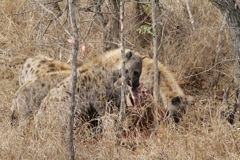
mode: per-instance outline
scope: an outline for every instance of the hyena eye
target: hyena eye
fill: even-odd
[[[126,68],[125,73],[127,74],[129,72]]]

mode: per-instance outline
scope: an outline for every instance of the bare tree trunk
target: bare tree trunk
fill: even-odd
[[[237,71],[238,87],[236,93],[236,106],[240,107],[239,106],[239,101],[238,99],[240,91],[240,10],[238,5],[237,5],[235,0],[208,0],[214,5],[221,11],[224,16],[226,16],[226,20],[228,24],[233,42],[234,49],[235,55],[236,53]]]
[[[73,127],[74,119],[75,101],[75,92],[77,77],[77,53],[79,49],[78,30],[76,23],[75,14],[75,5],[74,0],[69,0],[69,8],[70,20],[73,32],[73,36],[72,39],[74,40],[74,44],[72,50],[72,70],[70,88],[70,100],[69,115],[67,129],[67,136],[68,150],[69,160],[74,160],[75,156],[74,148],[73,135]]]
[[[153,37],[153,56],[154,64],[153,62],[154,74],[154,85],[153,89],[154,105],[154,127],[156,127],[157,123],[158,102],[159,98],[159,78],[158,61],[158,31],[156,25],[157,24],[156,17],[156,4],[155,0],[152,0],[152,19]]]
[[[125,53],[125,39],[124,26],[123,21],[124,23],[124,0],[120,0],[120,21],[121,29],[120,33],[121,39],[121,47],[122,63],[122,69],[121,67],[122,78],[121,95],[121,100],[120,111],[119,120],[122,121],[124,116],[125,116],[125,110],[126,106],[125,99],[126,80],[125,71],[125,58],[126,60]]]

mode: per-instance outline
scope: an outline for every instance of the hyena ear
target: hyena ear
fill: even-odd
[[[177,97],[173,97],[171,101],[172,105],[175,105],[176,106],[180,104],[181,103],[182,97],[176,96]]]
[[[126,59],[129,60],[130,60],[133,54],[132,51],[128,51],[126,54]]]
[[[142,60],[146,58],[147,57],[149,56],[145,56],[141,57],[142,59]]]

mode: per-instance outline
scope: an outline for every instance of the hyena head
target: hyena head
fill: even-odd
[[[130,87],[137,88],[139,86],[139,82],[140,76],[142,72],[142,60],[143,58],[139,56],[135,55],[130,51],[126,53],[126,56],[125,71],[127,85],[132,86]]]
[[[193,100],[193,97],[191,96],[185,96],[183,97],[179,96],[175,96],[177,97],[173,97],[171,101],[172,107],[172,111],[171,111],[175,122],[178,123],[180,120],[183,114],[185,114],[188,107]]]

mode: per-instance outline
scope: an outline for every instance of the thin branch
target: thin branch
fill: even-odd
[[[56,20],[61,26],[66,33],[67,33],[69,37],[72,37],[70,33],[68,31],[58,19],[57,15],[47,8],[42,4],[38,1],[40,0],[33,0],[36,2],[44,9],[48,12],[53,15]]]
[[[219,59],[219,55],[221,50],[221,46],[220,44],[222,40],[222,37],[221,39],[224,29],[225,24],[226,26],[226,17],[225,15],[221,26],[222,27],[220,27],[218,39],[216,47],[216,53],[215,60],[215,64],[218,63]],[[214,86],[216,86],[218,84],[220,76],[220,72],[218,72],[213,78],[213,79],[210,85],[209,90],[212,90]],[[219,66],[219,65],[220,64],[216,65],[215,70],[218,70]]]
[[[161,34],[160,42],[159,42],[157,50],[159,51],[163,44],[164,34],[165,25],[162,25]]]
[[[37,7],[31,10],[25,11],[19,13],[15,12],[17,13],[13,13],[8,15],[7,16],[11,17],[25,14],[37,11],[41,9],[41,7]]]
[[[89,24],[88,30],[84,38],[85,39],[89,34],[92,28],[93,23],[97,14],[98,14],[100,10],[100,6],[102,5],[103,1],[102,0],[98,0],[98,1],[93,11],[93,17],[91,23],[90,21],[90,26]]]
[[[153,65],[154,71],[154,89],[153,93],[154,103],[154,127],[156,127],[157,123],[157,118],[156,113],[157,115],[157,109],[159,97],[159,78],[158,61],[158,49],[157,51],[158,45],[158,32],[156,25],[157,25],[156,18],[156,4],[155,0],[152,0],[152,19],[153,37],[153,61],[154,61]]]
[[[188,13],[189,14],[190,22],[192,26],[193,32],[195,30],[195,26],[193,17],[190,9],[189,0],[185,0]]]
[[[72,50],[72,70],[70,88],[70,101],[69,114],[69,118],[67,128],[67,136],[68,150],[69,160],[74,160],[75,154],[74,150],[73,133],[74,116],[75,104],[75,92],[77,77],[77,54],[79,49],[78,30],[76,22],[75,13],[75,5],[74,0],[69,0],[69,8],[70,20],[73,32],[73,36],[74,44]]]
[[[50,26],[54,19],[56,19],[56,18],[52,19],[51,19],[44,30],[41,36],[41,40],[45,34]],[[66,11],[68,7],[67,3],[65,7],[61,12],[61,9],[57,15],[57,17],[58,19],[61,15],[62,17],[62,15],[64,12],[65,11]],[[54,3],[54,5],[58,5],[59,4]],[[60,6],[58,6],[58,7],[59,7]]]
[[[121,94],[121,98],[120,113],[119,118],[120,122],[122,121],[125,114],[126,105],[125,100],[125,94],[126,84],[125,67],[125,59],[126,61],[125,52],[125,41],[124,24],[123,26],[124,18],[124,2],[125,2],[124,0],[120,0],[120,31],[121,47],[122,63],[121,74],[122,72],[122,77]]]
[[[188,76],[187,76],[182,79],[192,78],[190,77],[196,76],[202,74],[206,72],[208,72],[213,69],[218,65],[222,63],[234,61],[236,61],[236,58],[232,59],[226,59],[213,65],[213,66],[203,71],[196,74],[195,74]]]
[[[13,27],[13,28],[16,32],[20,41],[21,45],[22,47],[23,45],[23,41],[20,35],[19,31],[16,26],[14,22],[13,24],[13,21],[6,15],[5,14],[3,11],[3,15],[4,15],[7,20],[8,18],[8,20]]]
[[[38,27],[39,27],[40,23],[44,17],[47,13],[46,11],[41,17],[36,24],[32,29],[30,33],[27,38],[26,42],[28,42],[33,34],[34,30]]]
[[[44,5],[46,5],[56,3],[64,1],[62,0],[59,0],[55,1],[45,2]]]

